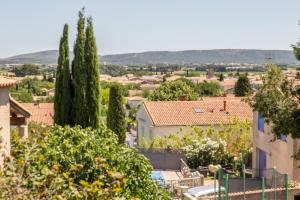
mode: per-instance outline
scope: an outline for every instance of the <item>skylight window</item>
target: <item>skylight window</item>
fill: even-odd
[[[203,113],[204,111],[200,108],[194,108],[195,113]]]

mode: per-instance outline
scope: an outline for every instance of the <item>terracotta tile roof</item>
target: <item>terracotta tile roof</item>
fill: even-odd
[[[18,113],[20,113],[21,114],[27,118],[29,118],[31,115],[30,111],[28,110],[13,98],[10,95],[9,101],[10,99],[10,104],[11,112]]]
[[[236,117],[242,120],[252,120],[253,114],[251,107],[247,104],[239,99],[235,100],[231,98],[226,100],[226,111],[224,111],[224,98],[205,98],[201,101],[151,101],[144,102],[145,109],[146,109],[152,121],[155,126],[186,125],[215,125],[224,123],[225,124],[230,122],[230,120]]]
[[[21,103],[21,105],[27,109],[31,114],[30,119],[29,117],[29,122],[33,122],[45,124],[50,125],[54,124],[54,119],[53,121],[54,113],[54,107],[53,103],[41,103],[37,104],[33,103]]]
[[[15,84],[17,82],[15,80],[4,77],[0,77],[0,88],[9,87]]]

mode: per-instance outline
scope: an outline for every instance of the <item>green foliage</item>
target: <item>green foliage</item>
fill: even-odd
[[[120,84],[114,84],[110,87],[109,104],[107,116],[107,127],[117,134],[119,139],[119,143],[121,144],[125,143],[126,135],[126,126],[125,111],[124,106],[122,100],[122,92]]]
[[[154,101],[176,101],[180,100],[181,97],[185,96],[187,100],[197,100],[198,98],[198,96],[194,89],[192,88],[184,82],[180,80],[177,80],[173,81],[168,81],[161,84],[159,88],[155,89],[151,94],[148,99]]]
[[[145,148],[169,148],[180,149],[194,144],[194,142],[201,143],[208,138],[218,143],[224,143],[225,145],[226,151],[230,156],[238,158],[238,160],[242,160],[242,154],[246,152],[251,152],[252,148],[252,124],[248,121],[242,121],[235,118],[231,120],[230,124],[226,125],[222,125],[217,129],[212,127],[205,129],[198,127],[191,127],[190,130],[191,131],[175,133],[167,136],[160,137],[156,137],[150,141],[142,141],[142,146]]]
[[[151,93],[149,89],[144,89],[142,92],[142,97],[147,98],[149,97]]]
[[[54,88],[54,84],[52,82],[46,81],[42,81],[35,78],[26,78],[24,79],[14,87],[11,88],[11,93],[21,93],[26,91],[27,92],[33,94],[31,95],[40,96],[44,96],[46,91]]]
[[[88,121],[86,125],[94,128],[98,128],[100,124],[100,94],[99,71],[99,66],[98,56],[95,38],[93,29],[92,18],[88,18],[87,23],[86,33],[85,54],[85,65],[87,72],[87,80],[86,97],[87,103]]]
[[[215,82],[205,82],[197,84],[196,89],[200,96],[220,96],[222,94],[222,90],[219,84]]]
[[[47,96],[46,98],[42,98],[40,99],[40,103],[54,103],[54,96]]]
[[[109,102],[109,97],[110,89],[108,88],[104,88],[106,89],[101,89],[100,97],[101,107],[101,116],[106,116],[108,108]]]
[[[261,112],[267,123],[272,123],[272,130],[275,135],[279,138],[281,134],[290,135],[295,138],[299,138],[300,136],[299,132],[300,128],[300,111],[299,109],[300,93],[298,88],[293,86],[293,80],[289,80],[277,66],[273,65],[269,65],[268,69],[266,74],[262,76],[262,84],[257,92],[253,98],[250,98],[250,102],[255,111]]]
[[[182,77],[178,79],[175,79],[181,81],[185,83],[190,87],[194,89],[196,89],[196,84],[195,84],[190,80],[183,77]]]
[[[39,66],[34,64],[25,64],[23,65],[18,67],[14,67],[12,71],[13,72],[14,72],[17,77],[23,77],[29,75],[39,75],[41,72]]]
[[[32,94],[26,91],[24,92],[17,92],[11,93],[12,97],[19,102],[26,103],[30,103],[34,102],[34,100]]]
[[[44,96],[47,90],[54,88],[54,84],[51,82],[45,81],[41,81],[35,78],[25,78],[19,83],[13,87],[11,87],[10,91],[13,98],[14,98],[18,101],[25,103],[30,103],[34,102],[33,95],[36,96]]]
[[[136,90],[140,89],[140,85],[142,84],[136,83],[131,83],[124,85],[120,85],[120,86],[122,93],[123,96],[129,96],[129,90]],[[110,88],[113,85],[117,83],[113,82],[100,81],[101,88],[104,89]]]
[[[118,65],[101,65],[101,68],[100,66],[101,73],[110,75],[111,76],[115,77],[120,76],[122,76],[128,73],[127,72],[125,69],[125,67]]]
[[[116,199],[122,197],[125,199],[135,199],[135,198],[152,200],[161,199],[170,199],[167,193],[161,189],[154,183],[150,177],[152,168],[148,161],[134,150],[129,148],[124,145],[119,145],[117,137],[110,131],[104,127],[97,129],[81,129],[77,127],[72,128],[68,127],[63,128],[58,126],[50,127],[40,127],[35,124],[31,131],[30,138],[26,139],[22,139],[15,135],[12,138],[12,147],[11,158],[6,160],[3,167],[0,172],[0,198],[9,200],[20,199],[68,199],[72,200],[89,199]]]
[[[56,73],[55,91],[54,104],[54,122],[59,125],[61,125],[70,124],[72,120],[71,117],[72,106],[71,87],[72,89],[71,82],[71,76],[69,67],[69,56],[68,33],[68,26],[66,23],[64,26],[63,35],[61,38],[60,42],[59,53],[58,63]]]
[[[202,142],[192,142],[194,143],[185,147],[184,148],[185,154],[187,158],[188,165],[192,168],[195,169],[200,166],[207,166],[211,164],[214,164],[227,165],[233,162],[233,157],[229,155],[225,148],[226,144],[226,143],[222,141],[218,142],[214,141],[209,138],[205,138]]]
[[[87,106],[88,108],[86,95],[87,85],[87,73],[85,63],[84,64],[85,56],[84,58],[85,52],[85,31],[84,33],[85,23],[84,10],[79,11],[79,18],[77,24],[77,36],[73,51],[74,53],[74,58],[72,64],[72,72],[74,91],[73,112],[72,110],[73,116],[73,122],[78,125],[85,127],[87,126],[88,114],[87,110]]]
[[[251,94],[252,92],[252,88],[249,80],[247,76],[246,75],[243,75],[239,76],[238,80],[235,85],[234,89],[235,95],[239,97],[243,97],[247,95],[247,94]]]
[[[73,120],[72,119],[72,84],[70,68],[69,46],[68,41],[68,26],[69,25],[65,24],[63,32],[62,43],[62,85],[57,86],[62,88],[61,101],[60,103],[62,115],[62,124],[60,125],[72,124]]]
[[[219,81],[224,81],[224,76],[222,72],[219,77]]]

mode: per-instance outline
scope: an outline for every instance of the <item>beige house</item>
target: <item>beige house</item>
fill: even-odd
[[[144,101],[137,113],[137,130],[138,144],[140,145],[143,140],[151,140],[155,137],[160,136],[165,136],[176,133],[182,133],[190,131],[192,126],[197,126],[203,128],[207,128],[212,126],[216,128],[223,124],[231,123],[229,122],[236,117],[242,120],[252,120],[253,116],[253,112],[249,105],[241,101],[241,99],[232,97],[231,98],[223,97],[202,98],[202,100],[196,101]]]
[[[287,137],[282,134],[281,138],[274,141],[274,136],[271,130],[271,126],[264,122],[263,117],[256,111],[253,116],[253,146],[252,163],[252,167],[256,169],[254,175],[258,177],[265,176],[265,170],[270,169],[274,167],[281,173],[288,173],[290,180],[300,181],[300,162],[291,157],[300,149],[300,140],[293,139],[289,136]]]
[[[0,166],[3,162],[4,155],[5,156],[11,155],[10,154],[10,129],[11,125],[19,127],[19,131],[21,135],[25,136],[27,133],[27,119],[30,115],[31,114],[13,99],[10,97],[9,92],[10,87],[14,85],[15,81],[11,79],[0,77],[0,128],[1,144],[0,149],[1,153],[0,160]]]

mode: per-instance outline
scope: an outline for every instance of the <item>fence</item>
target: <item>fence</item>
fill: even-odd
[[[154,169],[167,170],[180,170],[181,168],[181,159],[185,160],[185,157],[181,150],[161,149],[150,149],[138,148],[139,152],[148,158]]]
[[[231,178],[229,174],[225,173],[223,170],[219,170],[218,175],[218,200],[229,200],[229,197],[236,195],[243,197],[239,199],[248,200],[253,199],[252,193],[256,193],[261,194],[261,200],[288,200],[288,175],[279,173],[275,168],[263,170],[259,171],[261,178],[246,178],[244,166],[243,169],[242,178]]]

